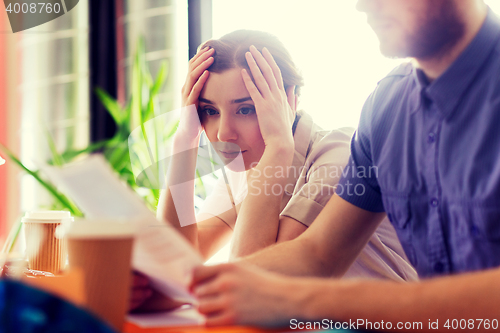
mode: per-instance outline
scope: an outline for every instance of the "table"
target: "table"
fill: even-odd
[[[172,311],[129,315],[123,331],[126,333],[200,333],[204,332],[213,333],[273,333],[288,332],[290,331],[286,326],[282,329],[264,329],[253,327],[234,326],[226,327],[206,327],[203,325],[204,319],[193,306],[184,305]],[[150,326],[146,328],[140,326]]]
[[[124,333],[274,333],[287,332],[291,331],[287,329],[275,330],[267,330],[255,328],[239,326],[217,327],[192,326],[178,327],[145,328],[141,328],[134,324],[130,323],[126,323],[124,329]]]

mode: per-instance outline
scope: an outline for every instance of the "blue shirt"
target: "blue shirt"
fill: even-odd
[[[336,193],[354,205],[369,211],[386,212],[395,229],[409,259],[421,277],[477,270],[500,265],[500,20],[490,11],[477,36],[445,73],[430,84],[422,71],[411,64],[401,65],[381,81],[365,103],[359,125],[351,144],[351,156]]]

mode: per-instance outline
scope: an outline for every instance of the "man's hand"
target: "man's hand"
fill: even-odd
[[[237,324],[267,326],[274,326],[287,323],[300,306],[297,290],[293,287],[294,279],[267,272],[247,264],[237,263],[212,266],[202,266],[195,269],[191,289],[199,301],[199,311],[206,316],[207,326],[233,325]]]

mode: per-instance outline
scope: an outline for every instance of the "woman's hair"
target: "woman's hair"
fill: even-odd
[[[214,49],[214,62],[208,69],[210,72],[221,73],[227,70],[235,68],[245,68],[249,70],[246,60],[245,54],[253,44],[260,52],[265,47],[269,50],[281,71],[282,76],[285,89],[290,86],[296,86],[295,93],[299,95],[301,86],[303,86],[303,78],[297,69],[290,55],[282,43],[273,35],[265,32],[249,30],[238,30],[222,36],[220,39],[213,40],[209,40],[202,44],[199,48],[209,47]]]

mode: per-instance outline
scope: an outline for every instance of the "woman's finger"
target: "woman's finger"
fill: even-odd
[[[188,75],[188,79],[193,79],[193,85],[205,70],[213,63],[214,59],[213,57],[209,57],[198,65],[198,66],[190,71]]]
[[[215,58],[211,57],[210,57],[198,65],[195,69],[189,72],[187,77],[186,82],[183,88],[183,94],[185,94],[185,96],[189,96],[194,86],[198,81],[201,76],[213,62]]]
[[[194,104],[194,101],[198,100],[202,89],[209,76],[209,71],[205,70],[199,77],[197,81],[194,85],[188,97],[188,103],[190,104]]]
[[[257,49],[256,47],[252,45],[249,49],[260,70],[260,71],[263,75],[271,91],[273,91],[277,90],[278,86],[275,76],[271,67],[269,63]]]
[[[214,60],[212,56],[215,49],[209,49],[198,54],[189,61],[187,78],[185,84],[183,88],[183,93],[187,95],[189,94],[193,86],[196,82],[201,74],[212,64]]]
[[[242,69],[241,74],[242,72],[242,77],[246,88],[250,95],[250,96],[255,103],[262,99],[262,96],[258,89],[255,85],[250,76],[246,70],[247,69]]]
[[[271,68],[272,70],[279,89],[284,89],[283,81],[281,71],[279,68],[272,55],[266,47],[264,47],[262,51],[262,54],[265,59]]]
[[[208,47],[207,46],[197,51],[197,53],[189,60],[188,64],[191,64],[193,62],[201,55],[206,51],[208,50]]]
[[[297,106],[296,103],[295,86],[288,86],[286,90],[287,99],[288,103],[293,111],[296,111]]]
[[[267,81],[263,75],[253,56],[249,51],[245,55],[247,62],[253,77],[255,81],[255,84],[258,89],[263,97],[267,97],[271,95],[271,90],[269,86]]]
[[[131,292],[129,304],[129,309],[130,311],[135,309],[144,303],[151,296],[153,292],[151,288],[147,287],[142,287],[144,288],[134,288]]]
[[[214,49],[210,48],[209,50],[207,47],[198,52],[188,63],[188,69],[191,70],[197,67],[201,63],[214,53]]]
[[[151,288],[134,288],[131,293],[131,298],[133,302],[140,302],[142,303],[143,301],[151,296],[153,292]]]
[[[142,287],[149,286],[150,282],[149,278],[143,274],[136,271],[132,271],[132,286],[133,288],[138,287]]]

